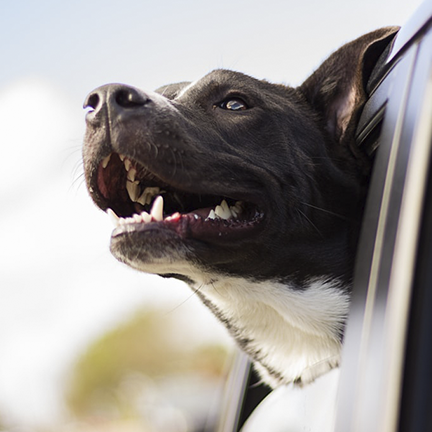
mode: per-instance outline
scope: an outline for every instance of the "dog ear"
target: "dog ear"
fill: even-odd
[[[173,99],[186,87],[192,83],[189,82],[180,82],[178,83],[170,84],[162,86],[155,90],[155,92],[160,94],[165,97],[169,99]]]
[[[391,39],[399,29],[398,27],[386,27],[367,34],[343,46],[328,58],[299,88],[309,102],[322,118],[324,126],[331,136],[338,142],[342,142],[349,125],[357,120],[359,110],[366,100],[365,87],[375,65],[381,55],[389,44]]]

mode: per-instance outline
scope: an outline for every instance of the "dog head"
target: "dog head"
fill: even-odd
[[[112,209],[121,219],[112,235],[111,251],[119,260],[143,271],[190,280],[199,272],[234,275],[259,280],[293,278],[299,280],[329,273],[347,279],[351,274],[355,243],[363,204],[365,161],[354,148],[352,131],[359,109],[364,101],[363,83],[370,69],[371,58],[376,60],[387,38],[396,29],[384,29],[363,37],[337,51],[302,85],[296,88],[272,84],[233,71],[215,70],[196,82],[169,85],[150,93],[120,84],[106,85],[92,92],[84,103],[89,109],[84,148],[84,168],[89,191],[96,204],[104,210]]]
[[[88,96],[84,106],[89,108],[84,148],[85,177],[92,198],[99,207],[115,216],[117,226],[111,236],[111,252],[121,261],[142,271],[185,280],[227,327],[243,348],[253,359],[263,379],[272,386],[290,382],[308,382],[338,364],[344,321],[348,310],[350,281],[371,162],[355,147],[354,134],[359,114],[366,97],[364,87],[375,64],[397,28],[387,28],[366,35],[344,46],[327,59],[302,85],[296,88],[268,83],[237,72],[217,69],[194,83],[181,83],[165,86],[154,92],[145,92],[129,86],[113,84],[98,88]]]

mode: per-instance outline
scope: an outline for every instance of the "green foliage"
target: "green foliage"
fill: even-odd
[[[188,375],[192,373],[199,376],[211,378],[221,374],[226,357],[226,348],[217,345],[197,346],[188,343],[188,337],[166,312],[156,311],[144,311],[136,314],[132,319],[109,332],[92,344],[77,362],[71,375],[66,397],[69,408],[78,417],[93,415],[108,405],[119,413],[120,417],[133,416],[130,401],[126,403],[120,395],[124,394],[120,390],[126,381],[132,376],[150,377],[151,381],[173,376]]]

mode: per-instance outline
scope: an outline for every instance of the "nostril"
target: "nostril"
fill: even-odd
[[[90,94],[87,99],[84,103],[84,108],[90,108],[94,110],[96,109],[100,102],[100,98],[98,94],[96,93],[92,93],[94,94]]]
[[[115,101],[120,107],[125,108],[135,108],[146,104],[150,101],[145,95],[132,88],[123,88],[118,90],[115,94]]]
[[[92,91],[87,97],[83,105],[84,109],[88,109],[88,113],[87,120],[95,119],[106,111],[107,107],[112,115],[117,115],[126,110],[139,108],[147,104],[151,101],[145,93],[133,87],[131,87],[121,84],[109,84],[100,87]]]

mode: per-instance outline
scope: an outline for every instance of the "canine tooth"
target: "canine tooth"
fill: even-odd
[[[124,165],[126,170],[129,171],[131,168],[132,164],[130,160],[126,158],[124,160]]]
[[[108,208],[106,211],[106,212],[111,220],[114,224],[116,226],[118,226],[120,223],[120,218],[116,214],[111,208]]]
[[[146,223],[151,222],[152,218],[152,216],[148,213],[144,211],[141,213],[141,217],[144,223]]]
[[[214,209],[210,210],[209,215],[208,213],[207,219],[215,219],[216,217],[215,211],[213,210]]]
[[[112,153],[109,154],[109,155],[105,157],[102,161],[102,167],[105,169],[107,166],[110,160]]]
[[[135,182],[136,174],[137,172],[135,168],[130,168],[128,171],[127,176],[128,180],[132,181],[130,182]]]
[[[159,195],[155,200],[151,209],[150,213],[153,219],[157,221],[162,221],[163,219],[163,199],[161,195]]]
[[[136,202],[140,194],[140,189],[139,185],[136,184],[128,181],[126,181],[126,188],[128,192],[130,199],[134,202]]]

